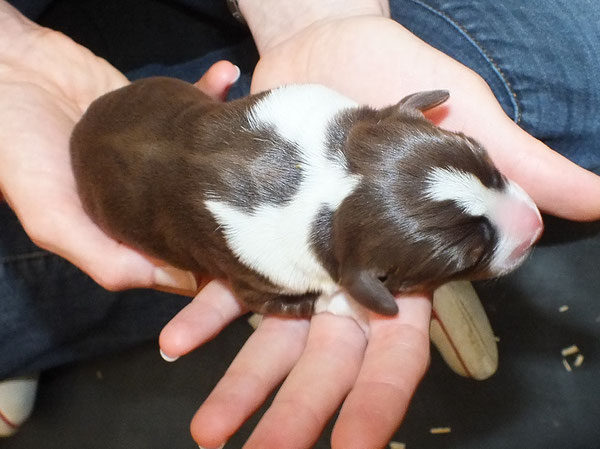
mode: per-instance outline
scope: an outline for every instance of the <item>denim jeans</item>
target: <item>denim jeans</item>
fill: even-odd
[[[536,1],[532,0],[391,0],[393,17],[422,39],[475,70],[487,81],[507,114],[527,131],[582,166],[592,169],[600,168],[600,122],[596,116],[600,100],[600,84],[595,80],[600,71],[600,3],[587,0]],[[6,204],[0,202],[0,378],[44,369],[123,348],[156,337],[162,326],[188,301],[184,298],[143,289],[111,294],[97,286],[90,278],[62,259],[33,245]],[[238,97],[247,94],[257,54],[249,34],[229,16],[222,0],[166,2],[156,10],[158,2],[114,1],[87,1],[73,8],[74,2],[13,0],[14,4],[33,19],[62,31],[106,58],[133,79],[153,75],[169,75],[192,81],[218,59],[229,59],[242,68],[242,77],[229,96]],[[164,32],[164,38],[155,27],[127,25],[117,30],[119,20],[111,20],[111,13],[121,19],[128,14],[148,21],[157,20],[169,30],[168,24],[190,30],[185,33]],[[144,8],[144,15],[137,15],[125,8]],[[136,40],[122,34],[134,29]],[[190,54],[190,47],[199,47],[198,54]]]

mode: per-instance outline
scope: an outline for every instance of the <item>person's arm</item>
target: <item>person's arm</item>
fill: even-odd
[[[239,0],[240,10],[249,27],[260,55],[265,54],[288,39],[295,38],[297,34],[309,27],[331,21],[360,16],[389,17],[390,13],[388,0],[306,0],[295,2],[275,0]]]

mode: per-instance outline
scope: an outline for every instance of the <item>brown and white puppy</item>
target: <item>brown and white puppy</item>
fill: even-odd
[[[472,138],[440,129],[425,119],[422,112],[446,101],[447,91],[420,92],[406,97],[396,105],[379,110],[361,106],[334,91],[319,85],[291,85],[227,103],[214,102],[189,83],[167,78],[149,78],[107,94],[95,101],[75,128],[71,140],[72,164],[81,201],[87,213],[106,233],[150,255],[187,270],[229,280],[238,297],[254,312],[307,316],[322,310],[347,313],[331,301],[341,289],[362,305],[380,314],[393,315],[398,311],[393,294],[434,288],[453,279],[476,279],[504,274],[521,264],[543,229],[539,211],[524,191],[497,171],[484,149]]]

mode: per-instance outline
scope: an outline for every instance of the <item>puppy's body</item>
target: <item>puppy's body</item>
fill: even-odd
[[[360,303],[380,313],[393,314],[398,310],[391,294],[433,287],[451,279],[489,276],[512,268],[522,260],[527,248],[513,255],[515,248],[530,245],[537,236],[534,224],[506,244],[510,226],[497,227],[494,208],[505,199],[528,206],[527,216],[539,214],[525,194],[499,174],[477,143],[463,136],[443,131],[426,121],[420,112],[445,100],[448,95],[438,91],[408,97],[398,105],[382,110],[367,109],[320,85],[289,86],[228,103],[215,103],[190,84],[167,78],[143,80],[106,95],[93,103],[73,132],[71,143],[72,163],[82,202],[90,217],[109,234],[150,255],[191,271],[228,279],[238,295],[253,311],[306,316],[312,314],[315,301],[320,295],[330,298],[342,287]],[[477,193],[471,196],[457,190],[456,185]]]

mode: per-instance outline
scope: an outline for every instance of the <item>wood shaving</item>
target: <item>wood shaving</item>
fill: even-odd
[[[566,357],[575,354],[579,352],[579,348],[575,345],[573,345],[566,348],[562,349],[561,353],[563,357]]]
[[[248,318],[248,323],[252,326],[254,330],[256,330],[260,324],[261,321],[263,316],[260,314],[255,314],[257,313],[253,314]]]
[[[584,356],[582,354],[578,354],[574,362],[574,366],[576,367],[580,367],[582,364],[584,360]]]
[[[451,428],[449,427],[435,427],[430,429],[430,433],[433,434],[444,434],[451,433]]]
[[[570,365],[567,360],[563,358],[562,361],[563,364],[565,368],[569,373],[570,371],[571,373],[572,369]]]
[[[406,449],[406,447],[405,443],[403,443],[395,441],[390,441],[389,445],[389,449]]]
[[[563,313],[564,312],[568,311],[569,310],[569,306],[567,305],[563,305],[559,308],[559,312]]]

